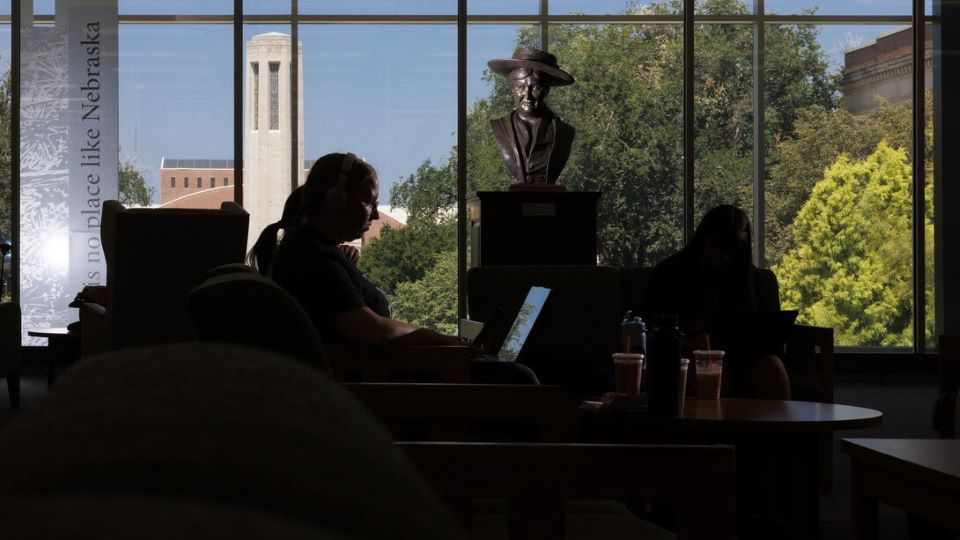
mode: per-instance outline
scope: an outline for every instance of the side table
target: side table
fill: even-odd
[[[69,332],[65,327],[56,327],[54,328],[44,328],[28,330],[28,335],[34,337],[43,337],[48,339],[48,387],[54,382],[58,370],[69,365],[79,356],[80,342],[80,333]]]

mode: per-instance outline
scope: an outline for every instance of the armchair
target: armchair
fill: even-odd
[[[467,382],[469,378],[469,358],[466,347],[412,347],[395,351],[379,351],[344,345],[324,345],[305,311],[288,292],[268,278],[232,264],[230,268],[217,268],[210,272],[211,277],[189,292],[186,299],[187,312],[199,340],[241,344],[280,353],[317,367],[337,380],[372,381]]]
[[[183,305],[188,290],[199,284],[206,270],[219,265],[242,262],[245,254],[249,215],[235,203],[225,202],[219,210],[146,208],[140,209],[126,209],[119,202],[110,200],[103,205],[101,237],[107,268],[105,291],[101,292],[104,302],[83,302],[80,307],[81,331],[81,355],[88,356],[98,352],[152,344],[190,340],[193,334]]]
[[[18,409],[20,405],[20,378],[21,356],[21,313],[19,305],[15,303],[1,303],[0,308],[0,377],[5,378],[7,386],[11,408]]]

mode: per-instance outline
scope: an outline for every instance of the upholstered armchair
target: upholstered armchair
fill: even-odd
[[[323,344],[306,312],[289,293],[271,280],[240,265],[212,269],[205,281],[187,295],[187,309],[199,340],[240,344],[283,354],[318,368],[339,381],[405,381],[461,383],[469,381],[469,351],[464,347],[410,347],[389,351],[373,350],[356,346]]]
[[[10,404],[13,409],[18,409],[20,402],[21,335],[21,311],[18,303],[0,303],[0,378],[5,378],[9,395]]]
[[[138,346],[189,340],[193,339],[193,333],[185,308],[186,293],[201,282],[206,271],[219,265],[242,262],[245,256],[249,214],[233,202],[224,202],[220,209],[181,209],[147,208],[128,209],[116,201],[107,201],[103,206],[101,236],[107,268],[106,287],[85,292],[91,300],[80,305],[81,337],[81,355],[86,356],[100,352]]]

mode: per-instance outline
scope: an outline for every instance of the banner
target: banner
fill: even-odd
[[[117,0],[68,0],[58,3],[57,8],[66,7],[65,20],[67,25],[69,97],[69,200],[70,254],[69,287],[75,294],[86,285],[103,285],[106,281],[106,266],[100,241],[101,209],[104,201],[118,198],[118,165],[119,161],[118,122],[118,17]]]
[[[18,257],[20,261],[20,301],[23,314],[23,344],[40,345],[46,340],[27,337],[26,330],[65,326],[77,319],[77,312],[67,305],[85,285],[105,285],[106,270],[100,238],[101,210],[104,200],[117,198],[118,174],[118,21],[116,0],[57,0],[54,27],[23,27],[20,55],[21,75],[21,191]]]

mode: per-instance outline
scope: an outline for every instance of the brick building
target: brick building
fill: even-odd
[[[877,96],[881,97],[892,104],[901,104],[911,102],[913,98],[912,75],[912,30],[908,27],[879,37],[873,43],[852,49],[845,53],[841,84],[844,108],[853,113],[865,113],[877,108]],[[932,35],[929,28],[925,37],[925,88],[932,89]]]

